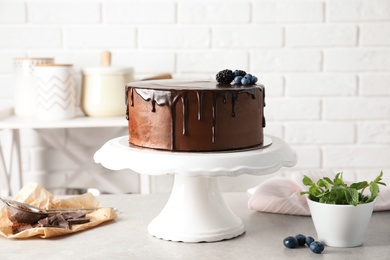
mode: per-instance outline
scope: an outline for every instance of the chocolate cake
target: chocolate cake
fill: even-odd
[[[263,143],[263,127],[265,127],[265,121],[263,113],[265,93],[263,85],[239,85],[221,84],[211,81],[156,80],[132,82],[126,85],[126,117],[128,121],[129,144],[141,147],[174,151],[188,151],[193,152],[222,151],[244,149],[258,146]]]

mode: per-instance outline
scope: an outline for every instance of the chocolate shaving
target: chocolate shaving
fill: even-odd
[[[39,227],[51,227],[56,228],[71,229],[72,225],[88,223],[91,219],[87,218],[85,213],[80,211],[81,212],[72,212],[60,213],[48,216],[37,221],[37,223],[33,225],[15,222],[13,222],[13,233],[15,234],[30,228]]]
[[[67,220],[69,224],[83,224],[88,222],[91,220],[88,218],[79,218],[75,219],[71,219]]]
[[[85,217],[86,214],[82,212],[71,212],[67,213],[61,213],[50,216],[42,219],[38,221],[38,227],[55,227],[67,229],[71,229],[71,225],[76,224],[82,224],[86,223],[90,221],[90,219]]]
[[[14,222],[13,221],[12,229],[14,234],[21,232],[27,229],[33,228],[33,226],[29,224]]]

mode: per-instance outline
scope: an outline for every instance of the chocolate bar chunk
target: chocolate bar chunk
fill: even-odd
[[[90,222],[90,219],[88,218],[78,218],[74,219],[69,219],[67,220],[69,224],[73,225],[74,224],[82,224]]]
[[[81,211],[76,212],[67,212],[55,214],[42,219],[38,220],[37,224],[31,225],[21,223],[13,222],[13,233],[15,234],[24,230],[35,227],[51,227],[67,229],[71,229],[72,225],[88,223],[91,219],[87,218],[85,213]]]
[[[66,220],[71,219],[73,219],[84,218],[86,214],[84,212],[80,211],[76,212],[72,212],[62,213],[62,214]]]
[[[39,220],[38,223],[38,227],[56,227],[60,228],[69,229],[71,228],[71,225],[78,224],[82,224],[86,223],[90,221],[90,219],[85,217],[86,214],[82,212],[68,212],[66,213],[61,213],[50,216]]]
[[[28,224],[21,223],[15,222],[13,222],[12,229],[14,234],[21,232],[27,229],[33,228],[32,225]]]

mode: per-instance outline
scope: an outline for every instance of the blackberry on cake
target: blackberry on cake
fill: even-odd
[[[225,84],[229,84],[233,81],[234,77],[233,71],[228,69],[226,69],[221,71],[216,74],[216,79],[218,83]]]

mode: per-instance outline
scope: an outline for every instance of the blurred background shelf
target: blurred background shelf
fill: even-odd
[[[22,156],[21,149],[23,145],[20,138],[20,129],[32,129],[48,144],[53,148],[59,151],[76,165],[79,169],[68,175],[66,181],[60,184],[61,187],[67,188],[71,182],[78,178],[80,172],[85,171],[93,175],[96,181],[103,184],[113,193],[124,193],[111,180],[108,176],[97,173],[102,172],[102,168],[94,163],[92,157],[85,147],[76,140],[69,138],[66,141],[66,146],[54,131],[46,131],[52,129],[94,128],[107,128],[111,127],[120,128],[126,128],[127,124],[124,116],[112,117],[88,117],[81,115],[71,119],[55,121],[40,121],[33,118],[25,118],[14,116],[12,106],[4,105],[0,107],[0,132],[7,131],[8,133],[7,142],[2,143],[0,138],[0,192],[2,196],[10,196],[17,193],[24,183],[22,167]],[[87,187],[78,187],[81,188],[89,188]]]

